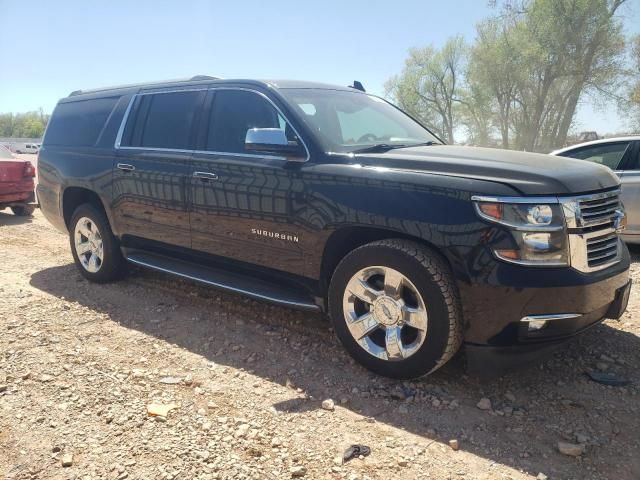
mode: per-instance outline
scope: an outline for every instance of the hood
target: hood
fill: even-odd
[[[385,153],[367,154],[356,154],[356,160],[364,165],[376,166],[411,171],[474,178],[506,184],[517,190],[523,195],[571,195],[616,187],[620,184],[619,179],[609,168],[586,161],[548,155],[490,148],[442,145],[397,149]]]

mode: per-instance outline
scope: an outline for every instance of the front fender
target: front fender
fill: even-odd
[[[517,195],[514,189],[500,183],[442,175],[349,165],[324,165],[311,166],[305,171],[305,196],[304,203],[307,207],[301,215],[300,221],[314,228],[317,233],[315,251],[323,252],[329,237],[344,228],[363,227],[377,229],[388,234],[417,239],[434,247],[448,260],[460,280],[469,281],[469,270],[477,269],[476,260],[479,256],[483,237],[486,233],[488,225],[479,219],[473,207],[471,196],[480,194],[503,195]],[[321,255],[312,255],[313,260],[308,263],[308,276],[319,279],[321,272]]]

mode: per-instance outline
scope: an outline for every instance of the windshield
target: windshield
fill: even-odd
[[[416,144],[441,143],[436,137],[401,111],[380,98],[359,92],[324,89],[281,89],[282,94],[295,106],[310,129],[316,133],[326,151],[341,152],[351,152],[381,144],[390,145],[407,146]]]

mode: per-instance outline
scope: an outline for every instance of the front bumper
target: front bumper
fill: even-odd
[[[550,320],[545,327],[540,330],[533,332],[529,331],[527,322],[521,322],[517,329],[518,342],[513,345],[482,345],[467,343],[465,349],[468,372],[479,375],[496,376],[535,361],[557,350],[576,335],[585,331],[598,324],[605,318],[618,319],[626,309],[631,288],[631,280],[616,291],[613,301],[604,307],[593,312],[574,318]]]
[[[552,345],[579,333],[607,317],[619,317],[626,307],[625,288],[629,283],[629,252],[622,246],[621,259],[617,264],[598,272],[582,273],[570,268],[549,269],[524,267],[497,262],[490,275],[471,284],[459,284],[465,320],[465,340],[470,350],[486,347],[515,350],[528,348],[533,351],[540,350],[544,344]],[[549,321],[540,331],[530,331],[527,322],[521,321],[524,317],[575,313],[575,317]]]

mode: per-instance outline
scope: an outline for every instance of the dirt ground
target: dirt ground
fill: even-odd
[[[324,317],[271,306],[135,268],[123,282],[106,285],[93,285],[82,279],[72,262],[67,238],[53,229],[37,211],[33,219],[16,218],[7,210],[0,212],[0,478],[15,479],[276,479],[296,477],[330,479],[545,479],[640,479],[640,365],[639,290],[634,288],[629,309],[621,321],[606,321],[540,364],[489,380],[465,374],[462,355],[428,378],[405,383],[377,377],[352,362],[338,344]],[[606,387],[587,379],[586,370],[608,370],[632,381],[628,387]],[[342,452],[351,444],[369,445],[372,454],[341,464]],[[164,417],[147,416],[150,403],[175,407]],[[569,442],[582,455],[575,457],[559,453],[558,442]],[[632,274],[640,285],[640,250],[635,250]],[[326,398],[335,401],[334,410],[321,407]],[[450,446],[450,440],[458,440],[458,452]]]

